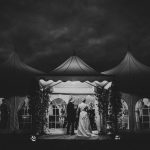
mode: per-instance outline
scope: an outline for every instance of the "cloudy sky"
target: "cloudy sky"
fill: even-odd
[[[20,57],[23,62],[43,71],[48,72],[58,66],[70,56],[71,56],[74,50],[76,51],[77,55],[81,58],[88,64],[99,71],[104,71],[114,66],[120,62],[125,54],[129,43],[130,45],[131,51],[136,58],[143,63],[150,66],[150,12],[148,2],[139,0],[0,0],[0,62],[4,61],[12,51],[15,51]]]

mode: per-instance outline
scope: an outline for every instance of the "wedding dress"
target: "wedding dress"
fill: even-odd
[[[80,109],[79,121],[78,126],[77,132],[77,136],[83,136],[87,137],[94,136],[94,134],[92,134],[92,130],[91,127],[90,122],[87,111],[86,112],[86,107],[87,109],[88,105],[82,102],[83,103],[79,104],[78,109]]]

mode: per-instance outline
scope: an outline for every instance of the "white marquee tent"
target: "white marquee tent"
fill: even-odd
[[[18,118],[17,113],[19,111],[25,100],[30,88],[32,87],[32,84],[35,84],[33,79],[37,76],[40,75],[44,74],[44,73],[27,65],[21,61],[19,57],[16,53],[12,53],[4,63],[0,65],[1,74],[0,75],[0,82],[1,84],[0,89],[0,93],[1,97],[5,97],[7,99],[7,103],[9,108],[10,115],[8,123],[8,128],[7,126],[8,132],[12,132],[18,130],[19,128]]]
[[[122,99],[126,101],[128,105],[129,111],[129,125],[131,130],[135,130],[136,128],[135,106],[135,105],[140,98],[150,96],[150,67],[147,66],[143,64],[133,57],[133,56],[130,51],[128,51],[125,56],[123,60],[115,67],[109,70],[102,72],[102,74],[115,76],[116,82],[118,86],[122,96]]]
[[[147,66],[143,64],[133,57],[133,55],[128,51],[125,56],[123,60],[115,67],[109,70],[103,72],[101,73],[107,75],[111,75],[115,76],[115,78],[120,89],[122,91],[139,94],[143,94],[150,93],[150,67]]]

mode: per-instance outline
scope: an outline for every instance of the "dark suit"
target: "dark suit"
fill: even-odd
[[[95,110],[93,109],[89,109],[88,112],[90,122],[92,130],[94,129],[95,123],[95,119],[94,121],[95,117]]]
[[[69,102],[67,106],[67,118],[68,122],[67,127],[67,134],[69,134],[70,127],[71,125],[71,134],[74,134],[74,127],[76,116],[76,109],[74,108],[74,104],[71,102]]]

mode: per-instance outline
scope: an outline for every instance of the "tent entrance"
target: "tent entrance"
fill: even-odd
[[[51,133],[58,134],[56,133],[62,134],[66,133],[67,123],[67,114],[66,110],[68,102],[71,97],[75,100],[74,103],[75,109],[77,109],[79,104],[82,102],[83,98],[86,98],[86,103],[93,106],[93,116],[91,124],[92,128],[92,130],[97,130],[97,128],[96,124],[100,124],[98,123],[96,123],[95,117],[96,115],[95,114],[97,109],[95,110],[96,103],[97,103],[96,99],[95,86],[93,83],[87,82],[74,81],[60,82],[59,81],[52,84],[51,83],[51,88],[52,92],[49,96],[49,107],[48,111],[49,115],[48,120],[49,129],[51,130]],[[78,115],[75,122],[75,130],[77,130],[78,124]]]
[[[97,96],[97,88],[102,88],[107,89],[111,86],[111,82],[105,81],[101,82],[95,81],[91,82],[87,81],[83,82],[77,81],[68,81],[64,82],[60,80],[59,79],[56,83],[52,80],[45,81],[41,79],[39,83],[41,89],[46,91],[50,91],[48,95],[49,99],[49,103],[47,115],[48,125],[47,127],[50,132],[51,133],[58,134],[62,134],[66,133],[67,124],[67,120],[66,119],[67,115],[66,110],[68,102],[71,96],[75,101],[75,107],[76,109],[81,102],[82,102],[83,98],[86,98],[86,102],[89,106],[89,108],[92,104],[93,108],[93,112],[94,114],[93,116],[91,125],[93,131],[99,132],[101,127],[100,122],[101,117],[100,117],[98,105]],[[78,117],[75,123],[75,130],[77,129],[78,125]]]
[[[61,94],[52,94],[50,98],[48,112],[48,122],[49,128],[51,132],[51,133],[58,134],[64,134],[66,133],[67,123],[67,115],[66,110],[68,102],[71,96],[75,101],[74,102],[75,109],[77,109],[78,105],[81,103],[83,98],[86,98],[86,102],[89,106],[90,105],[92,104],[93,108],[93,118],[91,118],[92,122],[91,123],[92,130],[95,132],[97,129],[96,123],[97,125],[95,114],[96,112],[95,107],[97,103],[95,95],[81,95],[77,94],[73,95],[71,94],[67,95]],[[76,117],[75,126],[75,132],[76,132],[78,125],[78,117]]]

